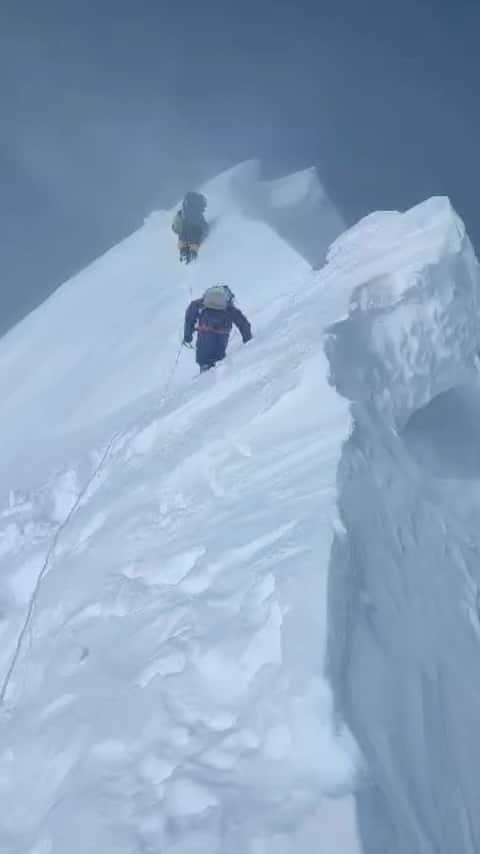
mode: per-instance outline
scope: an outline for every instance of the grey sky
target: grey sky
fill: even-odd
[[[449,193],[480,244],[480,217],[477,211],[476,166],[480,140],[478,113],[480,73],[477,44],[480,33],[480,3],[467,0],[383,0],[325,0],[245,3],[142,0],[11,2],[0,4],[0,228],[2,277],[0,329],[4,329],[68,276],[139,225],[150,209],[172,202],[193,184],[242,159],[258,155],[271,176],[315,163],[332,197],[350,222],[377,207],[405,207],[433,193]]]

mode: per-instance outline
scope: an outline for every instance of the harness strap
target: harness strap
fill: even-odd
[[[207,325],[199,323],[196,329],[197,332],[211,332],[220,335],[227,336],[230,334],[230,330],[220,330]]]

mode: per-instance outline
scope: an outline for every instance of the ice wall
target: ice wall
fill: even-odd
[[[339,469],[339,509],[344,530],[337,532],[331,556],[329,591],[330,635],[328,665],[340,717],[346,719],[366,759],[365,778],[357,796],[358,820],[365,854],[470,854],[480,850],[480,815],[478,808],[480,661],[480,466],[480,387],[476,366],[479,343],[478,299],[480,282],[477,262],[462,224],[445,199],[433,199],[405,214],[374,215],[346,234],[331,252],[331,262],[343,276],[358,276],[346,316],[330,328],[326,346],[334,385],[351,403],[352,429],[344,446]]]

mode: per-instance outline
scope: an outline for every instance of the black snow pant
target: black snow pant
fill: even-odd
[[[185,222],[179,235],[178,246],[181,261],[185,261],[188,263],[193,260],[196,259],[203,236],[203,228],[199,225]]]
[[[229,335],[226,333],[220,333],[208,331],[203,332],[201,331],[197,333],[196,352],[196,360],[202,372],[211,368],[219,361],[225,358]]]

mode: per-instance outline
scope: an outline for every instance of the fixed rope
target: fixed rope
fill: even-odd
[[[22,651],[24,642],[30,627],[42,582],[52,563],[60,539],[81,504],[92,484],[104,467],[116,442],[121,436],[121,432],[116,432],[108,443],[98,463],[93,470],[64,519],[57,528],[51,543],[48,549],[35,583],[33,591],[30,597],[25,617],[15,645],[13,655],[0,689],[0,707],[4,705],[9,687]],[[182,349],[182,344],[180,344],[172,368],[165,384],[162,399],[163,401],[168,395],[175,375]]]
[[[0,706],[4,705],[9,686],[21,654],[24,641],[29,630],[42,581],[51,565],[60,537],[76,512],[93,482],[102,470],[119,435],[115,433],[107,446],[98,463],[77,497],[71,508],[57,529],[45,557],[30,598],[25,618],[17,639],[13,655],[9,667],[3,680],[0,692]]]
[[[161,396],[161,401],[164,402],[168,395],[169,395],[181,354],[183,345],[181,340],[179,345],[173,365],[165,383],[163,392]]]

